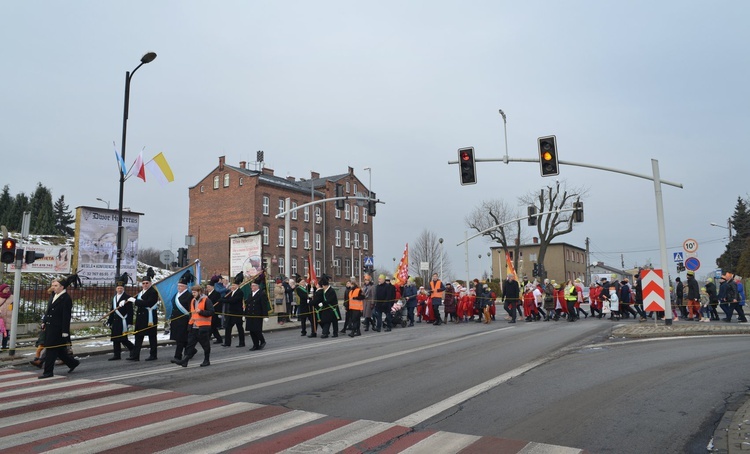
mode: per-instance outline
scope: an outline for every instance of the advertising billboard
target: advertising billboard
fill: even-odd
[[[32,264],[23,263],[22,272],[43,273],[50,273],[71,274],[71,261],[72,257],[71,246],[67,245],[50,245],[24,244],[18,246],[27,252],[29,251],[38,252],[44,254],[43,258],[39,258]],[[9,264],[8,269],[9,273],[15,271],[15,264]]]
[[[230,275],[235,276],[242,270],[246,278],[254,276],[261,272],[262,266],[262,234],[259,232],[250,232],[230,235]]]

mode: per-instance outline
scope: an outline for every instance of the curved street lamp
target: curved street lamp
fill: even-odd
[[[135,67],[132,72],[126,72],[124,99],[124,106],[121,149],[121,154],[122,162],[125,162],[127,125],[129,106],[130,82],[136,71],[143,65],[152,62],[158,55],[154,52],[148,52],[142,57],[139,65]],[[123,228],[122,224],[123,206],[123,196],[124,190],[125,174],[121,171],[119,190],[118,219],[117,234],[117,250],[115,280],[120,276],[122,255],[123,251]]]

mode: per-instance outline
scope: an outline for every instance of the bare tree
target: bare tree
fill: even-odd
[[[140,249],[138,253],[138,260],[150,266],[162,268],[164,266],[161,262],[160,256],[161,252],[155,248],[147,248],[143,249]]]
[[[429,262],[428,278],[434,273],[441,274],[441,253],[442,255],[442,272],[447,276],[451,274],[450,269],[451,265],[448,257],[444,251],[444,245],[441,249],[439,239],[435,233],[425,229],[409,247],[410,275],[415,276],[422,275],[423,271],[420,271],[420,262]],[[446,280],[446,276],[440,276],[441,279]]]
[[[521,222],[519,221],[505,225],[501,225],[520,217],[518,211],[508,206],[505,201],[499,199],[485,200],[469,214],[465,218],[466,225],[477,232],[483,231],[494,226],[500,226],[495,229],[488,231],[482,235],[490,240],[500,244],[506,254],[510,249],[514,249],[514,265],[517,270],[521,240]]]
[[[548,186],[537,191],[533,191],[518,198],[521,204],[527,206],[535,206],[538,212],[553,212],[548,214],[537,217],[538,221],[536,227],[539,240],[539,254],[537,263],[542,264],[541,278],[546,278],[546,271],[543,266],[547,248],[554,238],[571,232],[573,228],[573,218],[572,211],[562,212],[556,210],[571,208],[573,203],[581,199],[587,191],[583,188],[574,188],[568,192],[566,182],[556,181],[554,185]]]

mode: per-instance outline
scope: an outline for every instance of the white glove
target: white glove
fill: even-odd
[[[131,297],[126,301],[133,303],[137,300],[133,297]]]
[[[120,301],[120,303],[118,305],[119,308],[121,308],[125,305],[125,301]]]
[[[323,307],[323,303],[319,303],[319,305],[318,306],[322,308]]]
[[[268,322],[269,320],[269,318],[264,318],[263,320],[264,322]]]
[[[67,337],[65,338],[69,337],[69,333],[62,333],[62,337]]]
[[[132,325],[128,325],[127,328],[128,332],[133,332],[134,330],[134,326]]]

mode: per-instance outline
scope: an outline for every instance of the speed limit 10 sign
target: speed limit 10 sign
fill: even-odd
[[[698,247],[698,243],[696,240],[692,239],[688,239],[684,241],[683,245],[683,249],[688,253],[693,253],[697,251]]]

